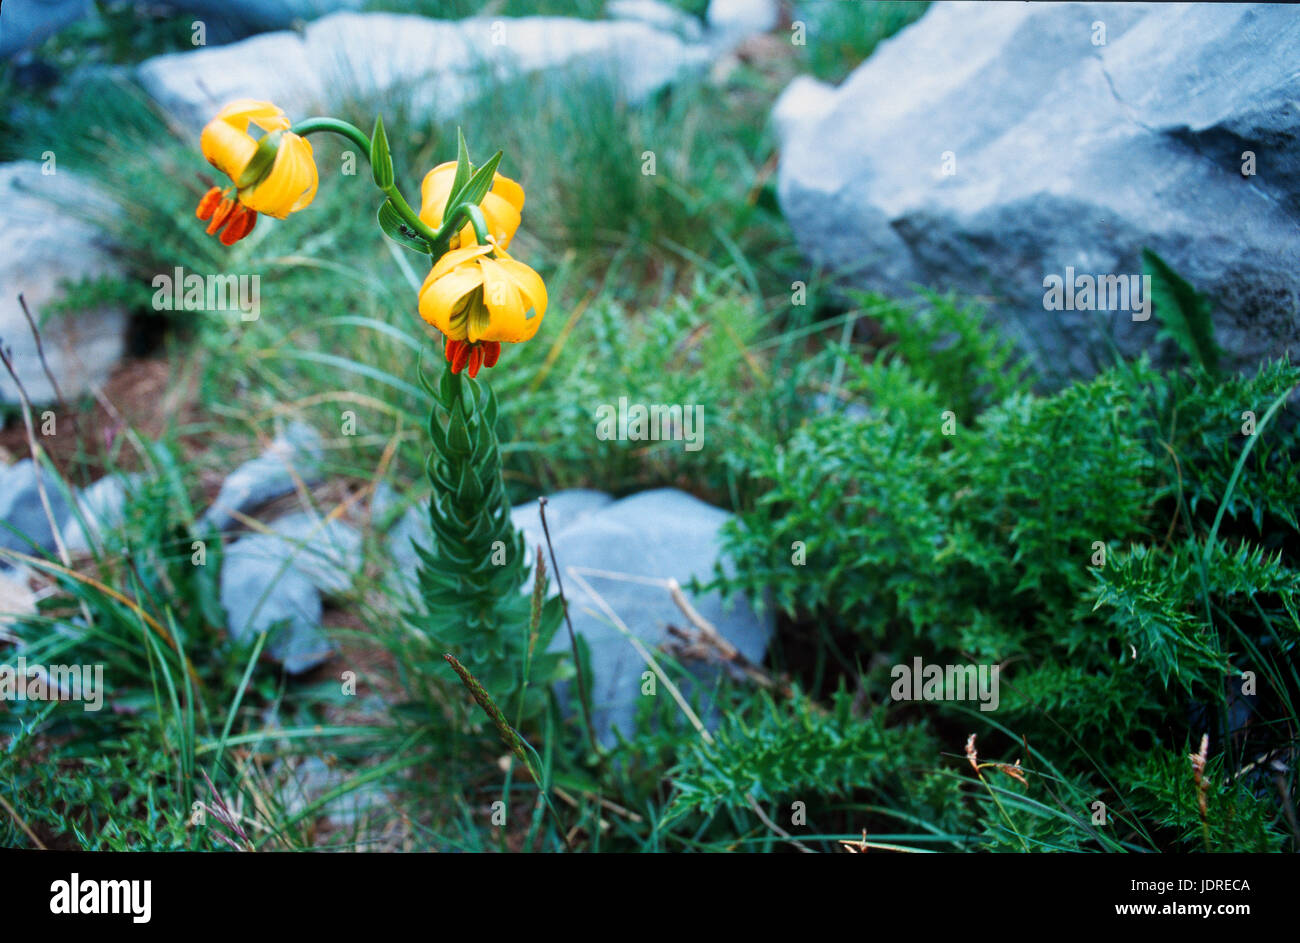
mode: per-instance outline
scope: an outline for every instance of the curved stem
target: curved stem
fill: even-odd
[[[480,207],[475,204],[466,203],[460,205],[455,216],[466,216],[474,229],[478,243],[484,246],[489,245],[486,222]]]
[[[360,147],[369,164],[371,158],[372,144],[370,138],[356,126],[338,119],[327,117],[312,117],[291,126],[290,131],[301,136],[323,132],[332,132],[347,138]],[[429,243],[432,250],[445,238],[445,226],[437,234],[424,224],[394,184],[383,191],[402,220]]]
[[[395,184],[384,191],[395,209],[405,222],[430,244],[431,249],[435,255],[440,255],[446,251],[446,245],[441,246],[442,252],[438,251],[440,244],[446,241],[446,226],[441,227],[436,233],[426,225],[409,205],[398,189]]]
[[[369,137],[357,127],[347,122],[327,117],[315,117],[301,121],[291,127],[290,131],[301,136],[327,131],[339,134],[350,139],[360,147],[369,163],[371,151],[371,142]]]
[[[487,245],[487,228],[479,206],[465,204],[444,220],[436,232],[422,221],[394,184],[383,191],[402,220],[427,242],[435,258],[447,252],[451,234],[459,225],[458,220],[463,216],[468,218],[481,245]],[[299,122],[290,128],[291,132],[304,137],[313,133],[332,132],[347,138],[360,147],[368,162],[371,158],[372,143],[369,137],[356,126],[342,120],[328,117],[312,117]]]

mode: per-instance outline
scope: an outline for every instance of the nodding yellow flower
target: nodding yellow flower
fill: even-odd
[[[208,234],[220,233],[220,241],[228,246],[253,230],[258,212],[281,219],[309,205],[316,194],[318,179],[311,143],[290,131],[290,121],[283,111],[269,102],[242,99],[226,105],[203,130],[200,143],[205,159],[232,180],[233,186],[224,188],[213,187],[204,195],[196,211],[197,218],[211,221],[207,229]],[[249,132],[250,123],[265,132],[261,138],[254,138]]]
[[[515,181],[496,172],[491,189],[480,203],[489,236],[502,249],[507,249],[520,224],[521,214],[525,200],[524,189]],[[456,162],[446,162],[436,167],[426,175],[421,185],[421,209],[418,217],[435,232],[441,225],[457,167]],[[469,223],[451,238],[450,249],[477,245],[473,227]]]
[[[494,366],[499,356],[501,343],[517,343],[529,340],[535,335],[545,314],[548,301],[545,285],[540,276],[528,266],[509,257],[501,247],[473,245],[449,251],[434,265],[419,292],[419,313],[447,336],[445,354],[454,374],[464,369],[474,378],[481,366]],[[526,316],[530,309],[536,313],[532,318]]]

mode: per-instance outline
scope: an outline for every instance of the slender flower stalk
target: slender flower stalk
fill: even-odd
[[[458,137],[457,159],[440,164],[424,175],[418,214],[400,192],[382,118],[369,136],[352,124],[330,117],[312,117],[294,124],[273,103],[244,100],[225,106],[205,129],[200,143],[206,159],[230,178],[231,187],[211,189],[200,202],[197,214],[227,246],[249,234],[260,212],[282,219],[308,206],[316,194],[317,174],[308,135],[336,133],[360,148],[369,162],[375,185],[385,195],[376,219],[385,236],[424,256],[431,268],[416,298],[419,315],[445,335],[441,347],[448,366],[436,383],[419,376],[433,401],[428,427],[433,446],[425,467],[432,489],[428,514],[434,539],[430,548],[417,547],[421,609],[406,616],[416,635],[426,640],[425,657],[411,667],[427,678],[455,667],[520,760],[528,761],[494,701],[512,706],[523,723],[543,711],[553,683],[571,673],[561,654],[547,650],[563,613],[558,599],[544,599],[544,578],[539,570],[533,605],[523,591],[530,571],[522,540],[511,520],[495,429],[497,406],[492,391],[475,380],[482,369],[497,365],[504,344],[524,343],[536,334],[549,304],[545,283],[535,271],[506,252],[520,226],[526,197],[521,184],[497,172],[500,151],[479,167],[472,163],[463,137]]]

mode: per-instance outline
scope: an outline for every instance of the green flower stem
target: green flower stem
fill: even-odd
[[[368,162],[371,154],[371,142],[369,137],[357,127],[347,122],[327,117],[315,117],[301,121],[290,128],[291,132],[300,136],[306,136],[314,133],[325,132],[333,132],[348,138],[362,148]]]
[[[486,222],[481,209],[477,204],[463,203],[455,209],[454,217],[466,216],[473,227],[478,243],[483,246],[489,246]]]
[[[449,240],[449,220],[444,220],[443,226],[435,233],[421,220],[394,184],[383,191],[403,221],[428,242],[435,255],[440,255],[446,251]],[[294,133],[304,137],[312,133],[331,132],[346,137],[362,149],[368,163],[371,159],[372,144],[370,138],[356,126],[342,120],[326,117],[316,117],[303,120],[289,129]]]
[[[384,191],[402,219],[423,238],[428,241],[436,256],[443,254],[447,249],[447,244],[449,237],[445,234],[446,226],[441,227],[437,233],[433,231],[423,222],[409,205],[394,183]]]

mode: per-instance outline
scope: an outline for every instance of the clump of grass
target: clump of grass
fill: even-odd
[[[877,45],[924,15],[929,3],[891,0],[872,2],[865,0],[840,0],[840,2],[814,2],[806,5],[807,34],[804,55],[805,66],[819,79],[838,84],[871,55]]]

